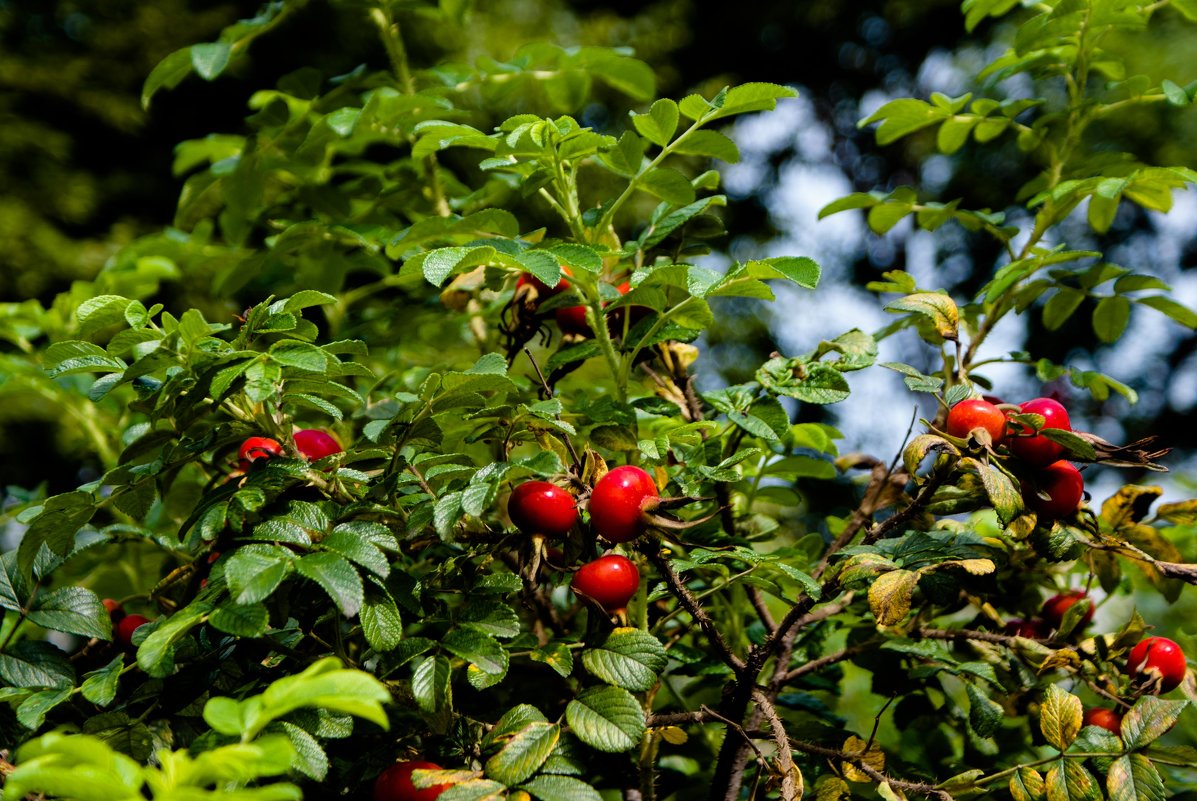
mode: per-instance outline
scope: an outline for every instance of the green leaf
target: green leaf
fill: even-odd
[[[969,682],[965,686],[970,701],[969,712],[969,724],[980,737],[988,737],[994,733],[1005,715],[1005,709],[978,689],[973,683]]]
[[[562,677],[568,677],[572,672],[574,663],[572,651],[563,643],[549,643],[542,647],[532,650],[529,656],[531,660],[547,665]]]
[[[1048,770],[1045,782],[1047,801],[1100,801],[1101,797],[1100,787],[1093,777],[1079,762],[1072,760],[1060,760]]]
[[[1008,788],[1015,801],[1039,801],[1044,795],[1046,789],[1044,779],[1034,768],[1023,767],[1015,771],[1008,784]]]
[[[660,99],[653,103],[647,114],[632,114],[633,125],[639,133],[653,143],[663,147],[670,142],[677,128],[679,117],[678,106],[674,101],[667,99]]]
[[[519,617],[515,610],[505,603],[495,600],[473,600],[462,611],[458,619],[459,625],[496,637],[505,638],[513,638],[519,635],[521,626]]]
[[[89,638],[93,637],[106,640],[112,640],[111,620],[99,597],[93,591],[80,587],[62,587],[50,591],[37,593],[27,619],[36,624],[50,630],[74,634]]]
[[[118,655],[103,667],[86,673],[80,689],[82,694],[85,699],[101,707],[105,707],[114,700],[118,686],[119,678],[124,666],[124,659],[122,655]]]
[[[1131,302],[1126,297],[1119,295],[1102,298],[1097,305],[1093,313],[1092,323],[1094,332],[1102,342],[1111,343],[1117,341],[1125,330],[1130,317]]]
[[[271,346],[269,353],[272,360],[283,366],[310,372],[324,372],[328,368],[329,356],[324,350],[310,343],[291,340],[283,340]]]
[[[525,790],[540,801],[601,801],[601,796],[593,787],[581,780],[569,776],[541,774],[523,784],[521,788]]]
[[[48,642],[27,640],[9,646],[0,655],[0,678],[9,686],[21,688],[50,688],[73,687],[75,682],[74,670],[66,656],[60,649]]]
[[[38,691],[28,696],[17,706],[16,717],[19,723],[26,728],[35,731],[41,728],[45,720],[45,716],[55,707],[69,699],[72,693],[72,688],[66,687]]]
[[[455,655],[469,662],[485,673],[494,676],[502,676],[506,674],[509,658],[506,650],[490,635],[473,629],[465,628],[454,628],[442,639],[442,646]]]
[[[557,745],[561,732],[559,724],[534,721],[529,723],[509,738],[501,750],[485,762],[484,770],[488,776],[507,785],[515,785],[527,779],[539,770]]]
[[[1123,718],[1122,729],[1125,744],[1128,749],[1138,749],[1148,746],[1175,726],[1181,715],[1189,705],[1189,701],[1178,701],[1166,700],[1151,696],[1142,696],[1137,700],[1132,708]]]
[[[451,684],[452,664],[448,658],[440,655],[434,655],[421,660],[414,668],[412,682],[412,691],[418,706],[427,713],[436,713],[442,710],[451,710],[453,705]]]
[[[608,683],[633,691],[649,691],[654,687],[668,660],[664,647],[657,638],[645,631],[628,627],[621,627],[613,630],[592,648],[582,651],[582,662],[589,672]]]
[[[944,109],[933,106],[923,101],[911,98],[903,98],[886,103],[871,115],[858,123],[858,127],[864,127],[874,122],[882,121],[876,132],[876,144],[884,146],[923,128],[941,121],[949,117],[949,112]]]
[[[249,604],[225,603],[216,609],[209,618],[209,623],[215,628],[226,633],[241,637],[251,638],[258,637],[265,633],[269,625],[269,614],[265,605],[258,603]]]
[[[362,581],[358,572],[346,559],[334,553],[326,552],[310,553],[294,561],[294,566],[297,573],[319,584],[328,594],[345,617],[352,617],[357,614],[363,602],[364,592]]]
[[[204,79],[209,81],[213,80],[221,74],[228,64],[231,53],[231,43],[221,41],[219,42],[194,44],[190,49],[190,58],[191,64],[197,74]]]
[[[4,787],[4,801],[15,800],[38,794],[75,799],[79,801],[122,801],[142,797],[143,772],[141,766],[131,758],[115,751],[99,738],[81,734],[64,734],[53,732],[26,743],[18,752],[16,769],[7,776]]]
[[[493,780],[481,779],[470,779],[450,786],[437,797],[437,801],[502,801],[505,797],[504,792],[508,789],[502,784]]]
[[[704,130],[698,130],[680,139],[674,144],[672,152],[681,155],[688,155],[719,159],[728,163],[737,163],[740,158],[740,152],[734,141],[725,135],[716,131]]]
[[[141,95],[141,104],[143,109],[148,109],[152,98],[161,88],[172,89],[192,72],[192,64],[191,47],[173,51],[156,65],[147,77],[143,85]]]
[[[644,713],[637,701],[627,690],[618,687],[608,686],[586,689],[566,706],[566,718],[575,735],[586,744],[600,751],[609,752],[621,752],[628,751],[638,746],[645,733]]]
[[[689,180],[679,172],[670,168],[659,167],[643,175],[640,181],[640,187],[649,193],[673,205],[682,206],[692,203],[695,199],[695,191]]]
[[[380,652],[388,652],[394,650],[402,640],[403,634],[402,620],[399,608],[389,594],[377,590],[371,585],[367,585],[364,603],[359,614],[364,634],[371,647]]]
[[[1050,297],[1044,307],[1042,317],[1044,326],[1049,330],[1058,330],[1077,309],[1087,296],[1085,292],[1068,287],[1062,287]]]
[[[294,724],[285,721],[280,724],[287,735],[294,750],[293,768],[309,778],[319,782],[326,778],[330,764],[327,755],[317,739],[310,733]]]
[[[775,278],[784,278],[806,289],[815,289],[821,277],[821,266],[809,257],[773,257],[765,259],[749,261],[745,266],[746,274],[751,277],[765,280]]]
[[[1161,312],[1182,325],[1191,329],[1197,329],[1197,313],[1180,303],[1165,296],[1151,296],[1143,298],[1137,298],[1136,302]]]
[[[1062,752],[1075,740],[1081,728],[1083,709],[1080,699],[1054,685],[1050,685],[1047,690],[1045,699],[1041,707],[1040,718],[1040,728],[1047,741]]]
[[[761,82],[750,82],[728,89],[717,107],[703,117],[704,123],[735,115],[759,111],[769,111],[775,109],[777,100],[798,97],[797,91],[781,85]]]
[[[152,677],[160,678],[169,675],[174,671],[174,652],[178,642],[189,633],[191,629],[200,624],[212,609],[214,604],[210,599],[200,596],[194,600],[187,606],[171,615],[153,622],[153,629],[140,643],[137,653],[137,660],[139,667]]]
[[[251,546],[240,547],[224,564],[226,580],[229,584],[231,594],[236,603],[247,604],[262,601],[273,593],[292,569],[293,559],[286,550],[278,546]]]
[[[299,708],[317,708],[352,715],[375,723],[384,729],[390,728],[383,705],[391,701],[390,694],[384,685],[371,675],[362,671],[343,668],[339,659],[328,657],[317,661],[300,673],[280,679],[271,684],[261,696],[260,705],[250,705],[251,713],[248,717],[248,732],[252,737],[270,723]]]
[[[1168,797],[1162,778],[1149,758],[1142,754],[1128,754],[1114,761],[1107,774],[1107,788],[1109,801],[1163,801]]]

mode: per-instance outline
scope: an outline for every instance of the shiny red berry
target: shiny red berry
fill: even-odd
[[[512,521],[519,530],[528,535],[538,534],[550,538],[559,538],[568,533],[577,520],[578,512],[574,496],[561,487],[545,481],[527,481],[514,488],[508,503],[508,513]]]
[[[1022,480],[1022,494],[1025,505],[1044,519],[1057,519],[1069,517],[1076,512],[1083,497],[1084,483],[1080,471],[1068,461],[1060,460],[1038,471],[1031,478]],[[1044,493],[1048,497],[1043,497],[1040,493]]]
[[[563,334],[573,334],[588,337],[593,336],[593,331],[587,320],[586,313],[586,307],[582,305],[559,308],[553,313],[558,326]]]
[[[1118,713],[1110,709],[1099,707],[1094,707],[1085,710],[1082,721],[1084,726],[1094,725],[1105,729],[1120,737],[1122,716]]]
[[[150,622],[149,618],[139,614],[131,614],[125,616],[117,623],[115,631],[115,637],[118,642],[127,645],[131,645],[133,632],[138,628],[143,625]]]
[[[987,432],[994,447],[1003,441],[1005,435],[1006,415],[992,403],[981,399],[966,399],[954,405],[949,412],[946,427],[947,433],[955,437],[967,438],[972,430],[980,428]]]
[[[1030,436],[1013,436],[1008,439],[1008,447],[1013,454],[1028,463],[1039,466],[1047,465],[1057,461],[1064,452],[1064,447],[1037,433]],[[1042,428],[1050,428],[1071,431],[1070,419],[1067,411],[1063,405],[1051,398],[1036,398],[1020,405],[1020,412],[1040,415],[1045,419]],[[1034,430],[1024,425],[1018,425],[1015,429],[1030,435]]]
[[[589,509],[593,526],[597,534],[614,543],[626,542],[640,536],[647,528],[646,509],[651,507],[659,496],[657,488],[651,476],[641,468],[629,465],[613,468],[595,484],[589,502]]]
[[[1147,692],[1154,694],[1165,693],[1177,687],[1183,680],[1187,671],[1186,658],[1184,653],[1176,642],[1168,638],[1153,636],[1140,641],[1131,651],[1127,663],[1127,672],[1130,677],[1143,684]]]
[[[1058,629],[1062,624],[1066,612],[1079,601],[1089,601],[1087,594],[1081,590],[1072,590],[1052,597],[1045,601],[1041,611],[1042,616],[1054,628]],[[1082,628],[1091,622],[1095,611],[1092,602],[1089,602],[1089,606],[1077,625]]]
[[[332,436],[323,430],[315,429],[303,429],[294,433],[294,440],[296,447],[302,455],[310,461],[315,461],[328,456],[342,452],[343,448]]]
[[[238,452],[239,466],[242,471],[247,471],[255,462],[264,462],[272,458],[283,454],[284,450],[281,444],[273,438],[256,436],[247,438],[241,445]]]
[[[447,784],[438,784],[423,788],[417,788],[412,781],[412,773],[417,770],[443,770],[440,766],[434,763],[425,761],[402,761],[393,764],[387,768],[374,780],[372,801],[435,801],[440,794],[451,786]]]
[[[574,591],[591,599],[609,612],[617,612],[623,610],[639,588],[640,576],[637,567],[630,559],[618,554],[608,554],[581,566],[572,577],[571,586]]]

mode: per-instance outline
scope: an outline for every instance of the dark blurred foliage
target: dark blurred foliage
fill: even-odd
[[[256,11],[256,5],[177,0],[101,0],[43,3],[32,0],[0,1],[0,301],[36,298],[47,303],[73,280],[90,278],[121,245],[170,223],[181,182],[170,174],[175,143],[215,132],[241,132],[250,94],[304,65],[331,77],[365,62],[382,66],[386,57],[356,4],[310,2],[277,30],[253,42],[250,60],[211,84],[192,77],[173,90],[160,92],[147,112],[139,104],[140,85],[155,63],[180,46],[214,38],[222,26]],[[890,97],[921,92],[917,79],[929,56],[945,59],[963,53],[962,69],[978,69],[997,53],[980,53],[993,30],[966,35],[957,0],[863,0],[853,3],[771,0],[725,6],[698,1],[497,0],[478,3],[464,29],[427,25],[416,12],[405,17],[413,62],[427,64],[449,53],[468,60],[489,52],[501,58],[528,40],[628,46],[657,70],[662,95],[678,97],[695,90],[711,93],[727,83],[760,80],[799,85],[833,139],[832,162],[856,191],[917,183],[934,141],[917,136],[889,148],[876,148],[871,130],[858,129],[862,96],[879,91]],[[935,199],[963,198],[966,208],[1001,208],[1034,169],[1012,149],[967,147],[949,160],[950,170]],[[1197,113],[1146,108],[1122,128],[1095,129],[1090,134],[1156,163],[1195,165]],[[710,336],[711,358],[732,382],[750,378],[734,367],[752,364],[779,347],[770,316],[754,303],[728,302],[718,308],[722,328]],[[728,228],[738,232],[741,252],[763,251],[781,233],[766,200],[783,167],[798,155],[785,145],[769,154],[758,190],[739,195],[726,211]],[[1161,41],[1135,49],[1141,70],[1172,76],[1180,84],[1193,79],[1194,25],[1162,26]],[[956,231],[936,255],[955,258],[952,290],[964,296],[981,284],[1000,254],[989,240]],[[1156,403],[1141,417],[1126,417],[1128,437],[1164,426],[1180,448],[1197,448],[1197,430],[1180,424],[1190,410]],[[901,243],[896,247],[865,247],[839,273],[861,284],[905,263]],[[1081,323],[1047,335],[1032,318],[1027,336],[1054,360],[1094,346],[1090,330]],[[1100,248],[1135,242],[1140,254],[1149,253],[1152,221],[1140,213],[1122,214]],[[44,432],[0,411],[6,454],[28,453]],[[1175,371],[1192,355],[1195,340],[1172,325],[1175,338],[1157,349],[1157,370]],[[1144,393],[1160,392],[1160,375],[1134,376],[1109,365],[1105,367]],[[28,484],[29,473],[11,458],[2,460],[0,482]],[[591,108],[582,117],[589,124],[619,123],[609,109]],[[1178,260],[1192,264],[1194,239]],[[1149,272],[1151,264],[1127,264]]]

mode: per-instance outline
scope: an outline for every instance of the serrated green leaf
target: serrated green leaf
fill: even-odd
[[[628,691],[618,687],[609,686],[586,689],[567,705],[566,718],[574,734],[581,740],[597,750],[614,753],[628,751],[638,746],[645,733],[644,711]]]
[[[528,723],[508,738],[502,749],[487,761],[484,768],[487,775],[507,785],[515,785],[527,779],[539,770],[557,745],[561,733],[559,724],[545,722],[533,721]]]
[[[337,554],[329,552],[309,553],[293,562],[296,573],[317,583],[325,590],[344,616],[353,617],[360,610],[364,597],[364,591],[361,577],[355,568],[345,559]]]
[[[629,690],[642,692],[651,690],[668,661],[665,649],[657,638],[647,632],[628,627],[621,627],[613,630],[593,647],[582,652],[582,663],[590,673],[609,683]]]

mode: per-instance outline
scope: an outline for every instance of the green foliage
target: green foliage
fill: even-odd
[[[851,403],[851,374],[884,366],[945,407],[981,393],[984,364],[1009,360],[1104,396],[1132,391],[1108,375],[1023,354],[987,355],[989,333],[1006,315],[1038,312],[1053,330],[1090,301],[1097,339],[1119,341],[1136,303],[1192,327],[1197,320],[1156,277],[1064,244],[1061,224],[1086,202],[1091,229],[1105,233],[1122,198],[1162,212],[1193,171],[1104,154],[1082,135],[1091,122],[1137,104],[1185,105],[1175,83],[1126,96],[1112,33],[1149,24],[1154,8],[1104,0],[1062,0],[1026,10],[1012,47],[985,74],[1028,77],[1042,98],[898,98],[871,116],[883,144],[934,131],[945,154],[1010,135],[1042,171],[1021,190],[1029,231],[997,212],[919,201],[916,188],[852,194],[823,213],[862,209],[878,234],[910,215],[927,230],[951,221],[995,237],[1006,256],[974,297],[962,300],[897,270],[872,283],[895,322],[874,334],[859,329],[749,366],[750,382],[698,391],[691,368],[724,298],[774,299],[773,281],[816,292],[822,269],[805,256],[776,256],[715,269],[696,263],[722,231],[720,179],[708,162],[739,157],[723,123],[795,96],[786,86],[755,82],[676,99],[658,98],[652,69],[622,50],[536,43],[498,59],[412,65],[403,28],[413,18],[460,25],[461,3],[345,4],[375,29],[390,63],[326,80],[304,69],[253,95],[245,131],[182,143],[174,167],[184,183],[173,229],[130,244],[91,285],[77,285],[48,309],[33,301],[4,309],[5,371],[77,416],[105,462],[103,475],[69,493],[19,497],[10,515],[23,529],[18,548],[0,558],[0,690],[17,749],[3,798],[44,792],[70,798],[290,798],[332,792],[361,795],[385,766],[414,752],[450,766],[416,781],[449,785],[442,800],[592,801],[612,791],[650,796],[666,771],[732,800],[755,769],[763,794],[847,796],[866,782],[881,796],[983,793],[1002,783],[1018,799],[1163,797],[1165,772],[1194,760],[1171,740],[1189,704],[1156,698],[1127,674],[1128,653],[1148,628],[1139,614],[1103,615],[1101,633],[1086,632],[1092,601],[1127,592],[1129,563],[1167,600],[1191,582],[1192,500],[1149,509],[1160,492],[1131,484],[1100,505],[1051,516],[1042,505],[1055,489],[1012,440],[1039,437],[1070,461],[1159,470],[1164,450],[1146,442],[1120,446],[1012,409],[1002,432],[953,430],[939,412],[896,455],[840,454],[833,427],[794,419],[787,404]],[[214,81],[303,4],[274,3],[210,41],[170,54],[145,82],[145,103],[194,74]],[[576,499],[581,518],[558,543],[516,528],[505,506],[511,490],[528,479],[547,480]],[[657,493],[629,502],[646,535],[629,541],[595,525],[590,491],[613,464],[641,465]],[[569,592],[570,574],[609,547],[638,565],[626,611]],[[1009,619],[1036,615],[1043,593],[1084,582],[1095,594],[1037,635]],[[910,328],[938,363],[878,362],[882,339]],[[1121,735],[1081,725],[1084,706],[1103,699],[1122,705]],[[161,286],[186,279],[208,286],[208,306],[175,309]],[[630,113],[601,129],[584,123],[587,104],[605,102]],[[966,25],[1014,12],[1016,3],[967,2]],[[847,514],[827,514],[814,500],[838,493],[854,497]],[[315,457],[305,442],[314,428],[337,446]],[[46,631],[87,641],[70,657]],[[125,607],[154,617],[129,635]],[[248,437],[271,438],[274,448],[244,448]],[[110,616],[101,594],[124,601]]]

